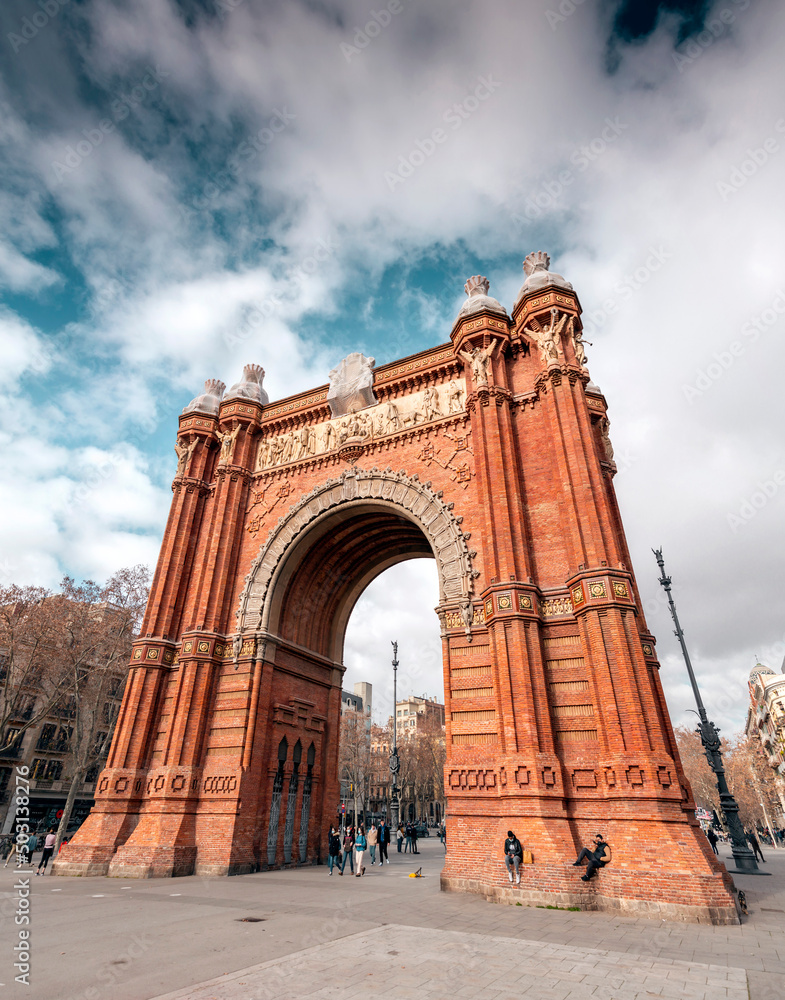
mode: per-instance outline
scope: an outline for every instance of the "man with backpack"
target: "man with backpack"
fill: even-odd
[[[515,876],[515,884],[520,884],[521,880],[519,867],[522,862],[523,852],[522,845],[512,830],[509,830],[504,845],[504,852],[505,862],[508,872],[509,881],[513,884],[513,869]]]

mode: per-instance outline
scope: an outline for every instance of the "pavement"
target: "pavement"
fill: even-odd
[[[393,854],[384,868],[367,864],[364,877],[328,875],[324,866],[223,878],[194,877],[149,880],[16,876],[11,868],[0,868],[0,994],[45,1000],[273,1000],[305,997],[320,1000],[403,993],[429,1000],[481,997],[485,1000],[589,1000],[640,1000],[658,997],[685,1000],[784,1000],[785,985],[785,850],[765,851],[770,877],[735,876],[737,886],[746,892],[749,914],[740,926],[714,927],[536,907],[493,904],[474,896],[439,892],[439,875],[445,855],[437,838],[422,840],[419,856]],[[29,985],[15,982],[14,959],[25,957],[14,945],[29,946]],[[15,912],[29,914],[30,924],[15,924]],[[408,877],[420,866],[424,878]],[[20,930],[29,930],[29,938],[18,939]]]

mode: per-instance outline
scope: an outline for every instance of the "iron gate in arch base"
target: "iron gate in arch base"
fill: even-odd
[[[330,384],[271,404],[262,386],[263,370],[250,364],[230,391],[213,379],[180,416],[174,496],[141,636],[133,648],[130,675],[107,766],[99,778],[94,809],[55,866],[56,873],[134,877],[235,874],[323,860],[339,803],[337,758],[344,631],[359,593],[384,569],[408,557],[431,556],[437,563],[446,714],[448,846],[441,887],[497,897],[717,923],[737,921],[731,880],[700,831],[663,697],[653,636],[647,631],[618,508],[605,398],[589,377],[582,341],[579,300],[569,282],[548,270],[547,254],[527,256],[525,282],[511,315],[488,293],[488,281],[474,276],[448,342],[380,368],[360,354],[349,355],[331,374]],[[571,862],[599,829],[613,847],[613,861],[588,884]],[[533,851],[520,886],[509,886],[501,855],[508,827]]]

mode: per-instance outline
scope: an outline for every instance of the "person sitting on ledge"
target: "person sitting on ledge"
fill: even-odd
[[[594,839],[594,849],[583,848],[578,856],[577,860],[572,864],[575,866],[581,866],[584,860],[588,861],[586,874],[581,877],[583,881],[588,882],[596,873],[598,869],[605,866],[610,859],[610,850],[602,835],[598,833]]]

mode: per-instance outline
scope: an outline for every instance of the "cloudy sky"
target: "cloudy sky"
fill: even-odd
[[[757,657],[778,667],[785,653],[783,574],[785,463],[783,392],[785,85],[781,67],[785,8],[775,0],[624,0],[378,0],[4,0],[0,100],[0,348],[2,360],[0,573],[5,580],[56,585],[63,573],[102,579],[124,564],[155,561],[171,497],[177,415],[209,376],[234,383],[246,361],[263,363],[271,400],[322,383],[334,363],[355,348],[386,362],[447,340],[469,274],[486,274],[493,293],[510,309],[523,278],[520,262],[530,250],[545,249],[577,289],[585,312],[591,374],[608,399],[619,472],[616,483],[650,628],[658,635],[665,687],[674,722],[688,722],[689,692],[650,549],[662,544],[709,711],[728,732],[743,725],[747,675]],[[372,680],[380,716],[389,703],[390,639],[400,640],[402,690],[442,695],[434,565],[421,560],[388,571],[360,599],[347,636],[347,681]]]

